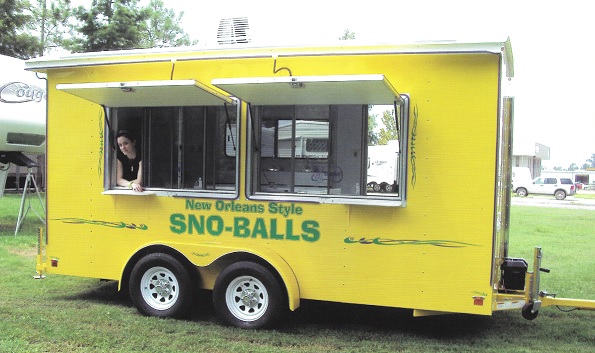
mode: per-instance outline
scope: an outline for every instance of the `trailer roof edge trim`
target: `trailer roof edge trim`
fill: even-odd
[[[106,107],[144,107],[175,106],[216,106],[225,103],[236,104],[235,100],[228,96],[195,80],[157,80],[155,81],[100,82],[94,83],[64,84],[55,85],[57,89]]]
[[[394,104],[395,100],[401,103],[402,99],[391,83],[381,74],[373,74],[371,75],[343,75],[309,76],[260,77],[228,78],[212,79],[212,84],[242,100],[255,105],[287,105],[310,104]]]
[[[509,77],[513,77],[513,60],[510,39],[494,41],[458,41],[454,40],[434,41],[425,41],[389,44],[365,43],[354,41],[341,41],[328,45],[296,46],[270,46],[256,47],[251,44],[243,45],[239,44],[214,47],[201,47],[193,46],[187,47],[139,49],[82,53],[48,56],[31,59],[25,62],[25,69],[41,72],[45,72],[49,69],[88,66],[123,64],[142,62],[160,62],[194,60],[271,57],[273,54],[279,57],[289,56],[332,55],[381,54],[450,53],[499,53],[503,55]]]

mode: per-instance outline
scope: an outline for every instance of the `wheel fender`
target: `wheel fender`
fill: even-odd
[[[138,248],[123,267],[121,271],[120,280],[118,284],[119,289],[120,289],[127,272],[135,262],[143,256],[149,253],[166,250],[169,252],[174,252],[186,258],[188,262],[196,266],[207,266],[219,259],[228,255],[244,253],[253,255],[258,257],[272,266],[279,274],[287,291],[288,301],[290,310],[295,311],[300,305],[300,293],[299,284],[296,276],[288,263],[277,253],[267,248],[252,249],[248,248],[241,248],[222,246],[215,244],[197,244],[175,243],[154,243]]]
[[[262,259],[271,265],[279,274],[287,291],[289,308],[294,312],[300,305],[300,292],[298,280],[295,274],[288,263],[277,253],[269,249],[265,248],[257,251],[246,249],[237,249],[229,253],[237,253],[241,252],[245,253],[249,253]]]

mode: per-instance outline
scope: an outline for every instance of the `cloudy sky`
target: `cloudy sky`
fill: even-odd
[[[355,1],[319,0],[281,1],[259,0],[230,0],[217,2],[178,0],[164,0],[166,7],[185,12],[182,25],[188,33],[202,45],[208,46],[215,45],[217,28],[220,18],[248,16],[254,44],[273,45],[313,44],[335,40],[348,29],[355,34],[357,40],[381,43],[421,40],[502,40],[511,37],[515,64],[515,77],[511,84],[515,97],[515,154],[530,153],[536,141],[551,148],[551,160],[544,165],[568,167],[573,162],[581,166],[595,151],[595,110],[591,104],[595,99],[595,59],[591,48],[595,29],[591,1],[511,0],[490,1],[472,0],[377,0]]]

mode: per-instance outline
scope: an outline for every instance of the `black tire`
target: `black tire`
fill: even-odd
[[[218,317],[227,324],[241,328],[250,329],[256,329],[270,327],[277,323],[286,309],[286,295],[278,280],[270,271],[260,264],[246,261],[235,263],[224,269],[217,278],[214,285],[213,296],[214,309]]]
[[[526,189],[524,188],[519,188],[516,190],[516,194],[519,196],[524,197],[528,195],[528,193]]]
[[[558,200],[564,200],[566,197],[566,192],[563,190],[557,190],[554,194],[555,198]]]
[[[129,284],[129,291],[131,299],[138,311],[144,315],[166,318],[182,318],[188,316],[193,299],[193,287],[188,272],[180,262],[171,255],[160,253],[154,253],[146,256],[136,263],[131,273]]]
[[[527,303],[529,304],[525,304],[522,309],[522,317],[528,320],[534,320],[538,315],[538,311],[532,311],[533,309],[534,304],[532,303]]]

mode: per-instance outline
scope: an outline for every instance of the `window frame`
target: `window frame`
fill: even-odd
[[[396,126],[399,132],[399,155],[398,164],[399,172],[397,182],[400,188],[398,195],[367,194],[363,195],[331,194],[307,194],[292,192],[279,193],[258,191],[255,180],[253,168],[257,165],[254,153],[247,153],[246,190],[246,198],[257,201],[296,202],[306,202],[353,205],[380,206],[406,207],[407,201],[408,159],[409,152],[408,147],[409,133],[410,97],[406,94],[402,94],[399,101],[395,100],[393,104],[395,111]],[[248,116],[247,123],[248,133],[247,150],[252,152],[258,144],[255,140],[260,134],[256,134],[253,130],[255,122],[254,117]],[[361,133],[367,144],[367,129],[362,129]],[[332,133],[329,132],[329,145],[332,145]],[[248,108],[248,114],[253,114],[253,108]],[[367,164],[367,151],[366,153],[364,163]],[[396,108],[400,101],[401,109]],[[396,113],[401,111],[401,117]],[[260,119],[257,126],[260,127]],[[333,123],[329,121],[329,126]],[[366,172],[367,168],[362,170]]]
[[[240,144],[237,137],[241,128],[240,109],[240,104],[235,104],[236,112],[235,122],[229,125],[226,120],[223,139],[226,139],[228,128],[230,125],[235,127],[236,149],[236,155],[227,157],[235,159],[234,166],[235,170],[234,177],[233,190],[228,190],[223,188],[215,189],[211,189],[204,187],[206,180],[202,180],[203,188],[199,189],[191,188],[145,187],[144,192],[135,192],[124,187],[115,185],[115,172],[117,149],[110,140],[115,144],[115,135],[118,129],[114,125],[118,108],[111,108],[106,110],[105,131],[109,132],[109,138],[105,139],[104,144],[104,168],[105,172],[104,179],[104,190],[101,194],[116,195],[124,195],[141,196],[150,195],[174,197],[186,197],[190,198],[195,197],[233,199],[237,198],[239,194],[240,178]],[[213,106],[201,106],[195,105],[190,106],[160,107],[163,108],[171,108],[177,111],[177,114],[183,115],[184,108],[201,107],[208,109]],[[148,175],[148,170],[150,163],[143,163],[143,179],[147,181]],[[144,126],[148,117],[142,116],[140,124]],[[145,111],[158,107],[139,107]],[[182,130],[179,126],[177,130],[178,136]],[[206,147],[206,141],[203,140],[203,147]],[[147,149],[143,147],[143,152],[146,153]],[[144,153],[143,159],[147,157]],[[147,135],[148,131],[142,134]],[[141,144],[146,144],[142,140]],[[202,158],[205,159],[204,152]]]

